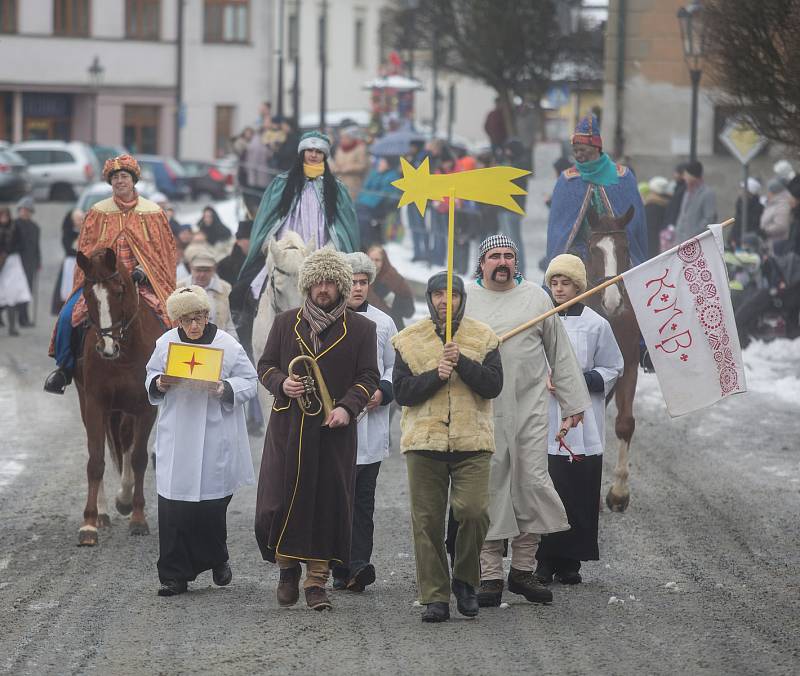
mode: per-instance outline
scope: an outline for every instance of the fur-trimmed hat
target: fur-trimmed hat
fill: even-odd
[[[315,149],[321,151],[326,157],[330,157],[331,145],[330,138],[324,133],[317,131],[309,131],[302,136],[298,146],[298,154],[308,149]]]
[[[166,303],[168,316],[174,323],[182,317],[195,312],[210,312],[211,306],[207,295],[205,291],[202,287],[195,285],[187,287],[182,287],[175,290],[167,299]]]
[[[352,269],[353,274],[366,274],[368,277],[368,284],[373,284],[377,273],[375,263],[364,253],[359,251],[354,253],[345,254],[345,259]]]
[[[552,277],[556,275],[562,275],[567,277],[573,281],[578,288],[579,293],[583,293],[587,288],[587,276],[585,266],[582,260],[577,256],[570,254],[561,254],[552,259],[546,270],[545,277],[546,284],[549,286]]]
[[[326,247],[315,251],[305,258],[299,270],[298,287],[302,295],[308,295],[311,287],[315,284],[328,280],[335,283],[341,295],[346,298],[350,295],[352,284],[352,271],[343,254],[329,247]]]
[[[141,171],[137,161],[134,157],[128,154],[124,154],[107,160],[106,161],[103,168],[103,179],[110,184],[112,175],[120,171],[125,171],[131,174],[135,184],[140,179]]]

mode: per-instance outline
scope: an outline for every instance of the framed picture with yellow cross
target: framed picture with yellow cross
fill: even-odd
[[[220,379],[224,350],[200,345],[180,343],[170,343],[168,350],[166,369],[162,380],[173,384],[181,384],[192,385],[202,388],[215,389]]]

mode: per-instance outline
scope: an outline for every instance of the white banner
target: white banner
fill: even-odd
[[[673,418],[711,405],[729,395],[747,391],[740,347],[729,291],[727,273],[723,258],[722,227],[716,223],[702,234],[622,274],[626,289],[648,348],[669,413]]]

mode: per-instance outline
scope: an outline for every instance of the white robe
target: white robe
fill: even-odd
[[[257,395],[257,373],[242,347],[232,336],[218,329],[212,343],[200,346],[224,349],[221,379],[230,383],[234,396],[233,404],[225,403],[206,391],[188,386],[177,386],[169,389],[163,397],[153,397],[150,393],[151,380],[165,372],[169,343],[181,343],[177,329],[172,329],[161,336],[148,363],[145,386],[151,403],[159,407],[155,441],[157,493],[167,499],[195,502],[226,497],[242,486],[255,483],[255,479],[243,404]]]
[[[359,422],[357,427],[358,435],[357,465],[362,465],[380,462],[389,455],[389,431],[390,424],[389,405],[381,405],[368,412]],[[392,383],[392,377],[395,358],[395,351],[390,339],[398,332],[393,320],[385,313],[369,304],[364,315],[376,324],[377,344],[377,358],[380,380],[386,380]]]
[[[624,370],[624,361],[609,322],[589,307],[584,307],[581,315],[568,315],[561,317],[583,373],[594,370],[604,379],[604,392],[590,392],[592,411],[586,413],[582,424],[570,430],[563,440],[575,455],[602,455],[604,448],[606,407],[605,399]],[[559,448],[559,444],[554,439],[559,430],[562,416],[556,396],[550,396],[549,439],[548,453],[556,455],[569,455],[568,450]]]
[[[522,533],[544,534],[568,530],[570,526],[562,503],[548,473],[547,450],[549,392],[545,389],[549,362],[552,366],[553,378],[565,416],[590,409],[590,401],[584,380],[565,330],[557,315],[546,320],[500,345],[504,379],[503,390],[494,403],[494,418],[496,450],[492,457],[490,479],[490,525],[486,540],[512,538]],[[550,297],[540,286],[525,280],[509,291],[493,292],[474,283],[467,288],[466,315],[487,323],[499,336],[552,308]]]

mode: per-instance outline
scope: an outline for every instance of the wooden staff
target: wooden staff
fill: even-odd
[[[603,290],[607,287],[620,281],[623,279],[623,274],[619,274],[586,291],[574,298],[544,313],[500,336],[500,342],[502,343],[516,335],[534,326],[540,322]],[[720,224],[724,228],[734,223],[735,218],[730,218]],[[671,253],[684,244],[682,243],[672,249],[665,253]]]
[[[453,288],[454,252],[454,232],[455,210],[455,186],[451,186],[449,191],[448,218],[448,245],[447,268],[447,295],[446,318],[446,343],[452,342]]]

